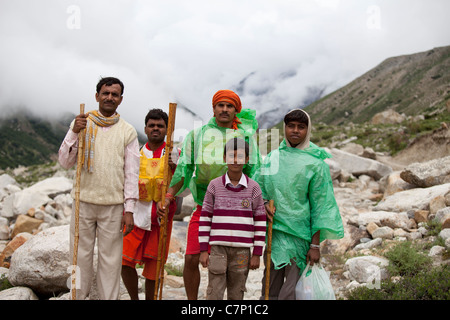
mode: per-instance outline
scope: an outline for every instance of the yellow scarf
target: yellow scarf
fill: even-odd
[[[98,126],[103,127],[108,127],[113,125],[117,123],[121,116],[117,113],[110,117],[105,117],[101,115],[98,111],[90,111],[87,123],[84,143],[85,151],[84,149],[83,160],[84,168],[89,172],[93,172],[94,155],[95,145],[95,139],[97,134]]]

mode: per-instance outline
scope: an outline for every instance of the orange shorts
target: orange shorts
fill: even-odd
[[[202,208],[202,206],[198,205],[193,213],[189,222],[187,234],[186,255],[191,255],[200,254],[199,233],[199,225]],[[208,246],[208,250],[210,253],[210,250],[211,246]]]
[[[156,280],[156,268],[160,230],[159,225],[152,225],[152,230],[149,231],[141,229],[135,226],[132,232],[123,238],[123,246],[122,265],[123,265],[135,268],[137,264],[144,265],[144,269],[142,275],[147,279],[152,280]],[[166,250],[164,260],[165,262],[168,256],[173,220],[169,219],[167,229],[167,235]]]
[[[188,255],[200,254],[199,233],[199,225],[202,207],[203,206],[197,205],[196,209],[192,214],[191,218],[189,222],[187,234],[187,239],[186,250],[185,254]]]

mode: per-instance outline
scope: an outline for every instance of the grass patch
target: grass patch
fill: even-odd
[[[8,289],[13,287],[13,286],[8,280],[5,274],[2,274],[0,277],[0,291]]]

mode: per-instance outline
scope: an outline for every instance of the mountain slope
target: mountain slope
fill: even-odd
[[[347,122],[362,123],[370,120],[374,115],[387,109],[391,109],[407,115],[414,115],[435,110],[444,107],[446,101],[450,99],[450,45],[415,54],[389,58],[374,68],[340,89],[324,97],[304,108],[311,116],[314,122],[323,122],[329,124],[342,124]]]
[[[50,160],[54,160],[60,145],[67,131],[68,126],[73,117],[65,116],[58,121],[53,121],[43,120],[25,111],[20,111],[15,114],[0,120],[0,168],[4,169],[8,167],[14,168],[20,165],[29,166],[35,164],[44,163]]]

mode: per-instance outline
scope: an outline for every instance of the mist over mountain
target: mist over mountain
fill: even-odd
[[[251,97],[249,106],[242,106],[258,110],[256,114],[260,129],[267,129],[275,125],[282,120],[285,114],[292,109],[303,108],[322,97],[327,89],[328,85],[315,85],[307,86],[300,85],[297,81],[303,77],[296,69],[288,69],[275,75],[267,74],[263,72],[253,71],[243,78],[237,85],[232,88],[239,96]],[[267,105],[271,107],[267,110]],[[264,105],[264,109],[260,108]]]
[[[287,105],[285,104],[275,105],[273,110],[270,110],[258,115],[257,113],[257,118],[259,125],[259,129],[268,129],[274,126],[278,123],[283,120],[284,116],[290,111],[294,109],[302,109],[321,98],[326,90],[326,88],[315,87],[307,88],[308,93],[302,102],[297,105]]]

